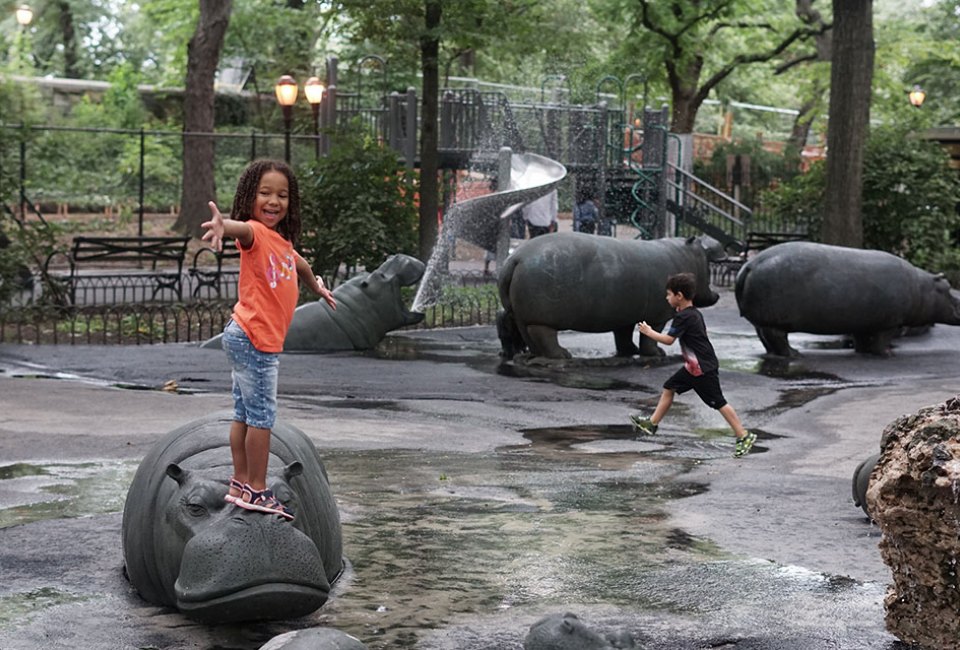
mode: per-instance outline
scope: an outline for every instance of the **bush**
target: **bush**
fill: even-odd
[[[417,238],[417,214],[411,191],[396,153],[361,135],[341,132],[336,135],[329,155],[298,169],[302,201],[303,232],[300,240],[316,273],[335,278],[340,265],[370,269],[378,267],[389,255],[397,253],[416,254]]]
[[[916,266],[935,272],[960,269],[960,252],[957,248],[960,231],[960,177],[947,165],[947,154],[938,143],[905,136],[902,128],[887,126],[872,130],[866,149],[864,162],[863,211],[864,247],[887,251],[902,257]],[[814,165],[809,172],[764,195],[766,210],[778,217],[808,219],[811,239],[819,239],[826,176],[823,162]]]

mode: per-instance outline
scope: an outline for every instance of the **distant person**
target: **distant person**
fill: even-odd
[[[649,435],[655,434],[659,423],[671,407],[675,393],[683,394],[692,388],[705,404],[719,411],[736,435],[734,457],[740,457],[748,453],[756,440],[756,434],[744,429],[735,410],[724,398],[719,381],[719,364],[713,347],[708,338],[702,314],[691,302],[696,290],[696,277],[690,273],[681,273],[668,277],[666,287],[666,301],[677,311],[666,334],[655,331],[644,321],[637,326],[640,333],[664,345],[671,345],[679,338],[684,365],[664,383],[662,394],[651,418],[644,418],[639,415],[630,415],[631,421],[637,431]]]
[[[240,252],[238,300],[223,333],[222,345],[232,366],[232,391],[234,410],[229,436],[233,463],[233,473],[225,500],[242,508],[294,519],[294,513],[279,501],[266,485],[271,433],[276,417],[279,356],[299,298],[298,278],[336,310],[336,301],[332,293],[295,249],[301,230],[300,199],[297,181],[290,167],[280,161],[258,160],[249,164],[241,174],[234,199],[234,219],[224,218],[213,201],[208,202],[212,218],[201,225],[206,231],[202,238],[219,252],[224,237],[233,238]]]
[[[549,193],[525,206],[523,212],[531,239],[535,237],[556,231],[557,227],[558,201],[557,189],[553,189]]]
[[[599,213],[596,204],[590,196],[584,196],[581,201],[574,206],[573,215],[573,223],[575,231],[589,234],[593,234],[596,232]]]

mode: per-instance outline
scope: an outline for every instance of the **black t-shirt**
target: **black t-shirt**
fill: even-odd
[[[708,338],[706,329],[701,312],[692,306],[675,313],[668,334],[679,340],[686,370],[693,376],[697,376],[718,370],[719,364],[713,347]]]

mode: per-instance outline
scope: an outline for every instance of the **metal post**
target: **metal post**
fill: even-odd
[[[329,133],[336,126],[337,116],[336,110],[337,98],[337,86],[334,84],[327,87],[325,101],[321,102],[321,128],[322,126],[320,145],[321,143],[321,155],[327,155],[330,151],[331,145]]]
[[[25,126],[21,121],[21,136],[19,146],[20,163],[19,194],[19,203],[21,220],[25,220],[26,216],[26,196],[25,192],[26,170],[26,149]]]
[[[408,173],[408,181],[412,183],[417,151],[417,101],[416,92],[413,87],[408,87],[406,95],[407,99],[406,116],[404,151]]]
[[[285,162],[290,165],[291,159],[291,138],[292,116],[292,107],[288,106],[282,106],[284,126],[285,142]]]
[[[496,266],[498,275],[509,254],[512,214],[508,217],[499,219],[499,227],[497,235],[496,254]],[[512,151],[510,147],[500,147],[498,157],[497,190],[504,191],[510,189],[512,166]]]
[[[138,236],[143,237],[144,217],[144,204],[145,182],[144,178],[145,170],[145,133],[142,127],[140,131],[139,171],[139,188],[138,229]]]

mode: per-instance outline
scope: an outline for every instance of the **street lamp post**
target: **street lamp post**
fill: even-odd
[[[318,77],[314,76],[306,80],[304,88],[306,97],[311,106],[313,119],[315,142],[315,157],[319,159],[320,153],[319,122],[319,112],[325,88]]]
[[[280,77],[275,86],[275,92],[278,102],[282,108],[283,114],[285,133],[285,161],[289,164],[291,160],[291,137],[292,115],[292,108],[296,101],[298,93],[298,88],[297,83],[293,77],[289,75],[284,75]]]
[[[926,94],[919,84],[913,86],[913,89],[908,94],[909,100],[912,105],[917,108],[921,107],[925,100]]]
[[[22,4],[15,11],[16,20],[20,27],[27,27],[32,21],[33,15],[33,11],[30,6],[26,4]]]

